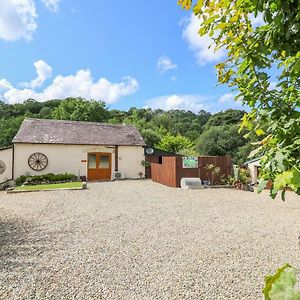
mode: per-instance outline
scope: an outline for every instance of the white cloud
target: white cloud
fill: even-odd
[[[11,88],[13,89],[10,89],[3,94],[1,98],[10,104],[16,103],[20,103],[30,98],[36,99],[37,101],[38,94],[34,92],[35,91],[29,89],[25,89],[19,90],[15,88]]]
[[[189,18],[182,20],[181,24],[185,24],[185,27],[183,31],[183,37],[186,41],[188,43],[189,47],[194,53],[196,57],[198,64],[203,65],[210,63],[215,63],[219,61],[226,56],[226,51],[224,48],[216,51],[214,50],[216,45],[213,40],[209,35],[200,36],[199,32],[201,20],[192,13]],[[249,17],[254,28],[264,25],[265,23],[263,19],[263,14],[259,14],[255,17],[253,14]]]
[[[34,63],[35,70],[36,68],[37,77],[29,83],[22,83],[23,86],[26,87],[36,88],[42,86],[42,85],[45,81],[46,80],[51,77],[52,73],[52,67],[42,60],[39,60]]]
[[[179,95],[173,94],[175,95],[168,95],[155,98],[151,99],[146,102],[146,107],[149,107],[153,109],[174,110],[178,109],[183,110],[192,111],[196,113],[200,111],[201,110],[209,110],[210,106],[205,102],[208,100],[208,97],[204,97],[199,95]]]
[[[42,0],[42,1],[47,8],[48,9],[52,12],[57,12],[59,9],[59,2],[62,0]]]
[[[13,88],[10,82],[5,79],[1,79],[0,82],[0,92],[3,91],[9,90],[9,89]]]
[[[171,79],[171,81],[175,82],[176,80],[177,82],[177,77],[176,76],[172,76]]]
[[[12,41],[17,40],[23,38],[27,40],[30,40],[32,36],[32,33],[36,30],[37,26],[36,20],[37,16],[35,5],[33,0],[0,0],[0,38],[8,41]]]
[[[226,54],[226,49],[221,49],[215,52],[214,50],[215,44],[212,39],[212,38],[207,35],[201,36],[200,37],[198,33],[200,28],[200,20],[192,13],[189,18],[182,23],[186,23],[183,33],[183,37],[187,42],[189,46],[193,51],[196,57],[197,61],[200,65],[204,65],[208,63],[214,63],[220,61]],[[212,46],[209,48],[210,44]]]
[[[247,107],[242,104],[241,100],[235,100],[236,94],[230,93],[225,93],[219,97],[218,103],[223,106],[227,109],[229,108],[238,109],[246,109]]]
[[[175,109],[190,111],[197,113],[201,110],[209,111],[213,113],[224,110],[230,109],[236,109],[247,110],[247,106],[243,106],[241,102],[234,100],[235,94],[230,93],[226,93],[220,96],[214,95],[185,94],[179,95],[176,94],[172,95],[167,95],[150,99],[146,103],[145,108],[160,109],[167,111],[170,110],[177,110]]]
[[[91,72],[88,68],[87,70],[80,70],[75,73],[77,74],[65,76],[61,75],[56,76],[50,85],[40,92],[38,92],[32,88],[18,89],[10,85],[7,85],[8,82],[4,79],[0,80],[0,83],[6,84],[6,90],[0,97],[9,103],[15,103],[22,102],[28,98],[32,98],[38,101],[45,101],[51,99],[63,99],[69,97],[83,97],[87,99],[103,100],[108,103],[112,103],[116,102],[125,96],[128,96],[138,91],[139,85],[137,80],[129,76],[124,77],[120,83],[113,83],[105,78],[101,78],[95,82],[92,76]],[[37,79],[41,80],[40,73]]]
[[[158,72],[163,73],[164,73],[170,70],[178,68],[178,66],[171,61],[167,56],[163,56],[159,58],[157,64],[157,68]]]
[[[234,99],[235,95],[231,93],[225,93],[227,94],[223,94],[219,99],[219,103],[223,104],[226,103],[234,103],[235,100]]]

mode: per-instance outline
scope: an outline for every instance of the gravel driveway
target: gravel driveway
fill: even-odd
[[[122,181],[90,184],[87,191],[69,191],[14,194],[0,193],[0,299],[106,299],[262,299],[261,291],[265,275],[287,262],[299,267],[300,253],[298,238],[300,231],[300,197],[288,194],[285,204],[280,199],[270,200],[266,192],[260,195],[253,193],[226,189],[204,190],[187,190],[173,189],[147,181]]]

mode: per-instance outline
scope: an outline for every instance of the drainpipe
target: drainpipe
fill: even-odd
[[[15,158],[15,144],[13,144],[12,151],[12,180],[14,179],[14,175],[15,171],[14,173]]]
[[[115,148],[115,170],[117,173],[118,169],[118,145],[116,145]]]

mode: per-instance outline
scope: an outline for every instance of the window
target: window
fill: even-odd
[[[88,168],[91,169],[96,169],[96,154],[89,154],[88,157]]]
[[[99,158],[99,168],[104,169],[109,169],[109,155],[101,155]]]

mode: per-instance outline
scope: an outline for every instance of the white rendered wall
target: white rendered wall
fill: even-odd
[[[249,163],[248,166],[249,171],[250,171],[252,183],[256,183],[258,180],[258,173],[257,171],[259,166],[260,168],[260,164],[259,161],[254,161],[256,162]]]
[[[19,143],[15,145],[15,178],[25,174],[36,175],[51,173],[57,174],[60,173],[71,173],[80,176],[87,176],[87,157],[89,152],[101,152],[112,153],[112,171],[113,173],[115,162],[115,157],[114,153],[115,151],[113,147],[94,146],[88,145],[70,145],[48,144],[23,144]],[[48,159],[48,165],[43,171],[35,171],[30,168],[28,164],[28,157],[35,152],[42,152]]]
[[[144,150],[142,146],[119,146],[118,154],[119,158],[118,165],[118,170],[122,172],[122,171],[125,172],[125,177],[134,179],[135,178],[140,178],[139,173],[143,173],[143,178],[145,175],[145,168],[142,164],[143,159],[145,161]]]
[[[2,161],[5,165],[5,170],[3,174],[0,174],[0,183],[4,182],[8,180],[12,179],[12,163],[13,149],[11,148],[7,148],[9,149],[4,149],[0,150],[0,161]]]
[[[15,178],[27,174],[34,175],[52,173],[56,174],[61,173],[71,173],[80,176],[87,176],[87,157],[89,152],[103,152],[112,154],[112,176],[115,169],[115,150],[114,146],[73,145],[45,144],[25,144],[17,143],[15,146],[15,164],[14,168],[15,172]],[[145,169],[141,163],[144,159],[144,151],[142,146],[119,146],[118,154],[119,158],[118,163],[118,170],[124,172],[126,178],[139,178],[139,172],[145,173]],[[43,171],[35,171],[30,168],[28,164],[28,157],[35,152],[40,152],[46,155],[48,159],[48,165]]]

